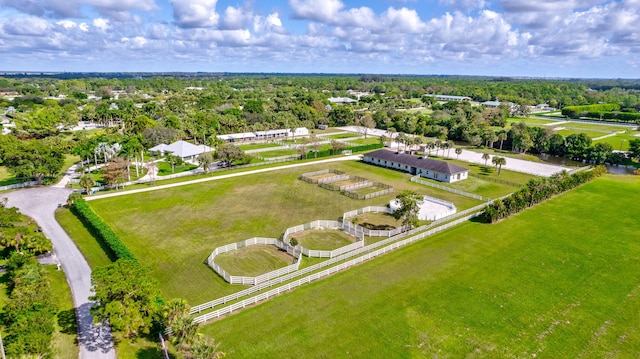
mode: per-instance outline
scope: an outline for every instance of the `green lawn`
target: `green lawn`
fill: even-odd
[[[363,145],[374,144],[380,143],[380,139],[377,137],[372,137],[370,136],[365,139],[366,138],[361,138],[348,141],[359,145]]]
[[[606,124],[598,124],[592,123],[576,122],[572,121],[572,122],[560,125],[559,126],[569,129],[588,131],[598,131],[602,132],[607,133],[630,130],[629,126],[614,125]]]
[[[52,342],[53,353],[55,358],[64,359],[69,359],[78,358],[79,353],[79,349],[76,343],[77,329],[75,313],[75,309],[71,295],[70,289],[67,283],[64,271],[58,271],[56,265],[44,267],[51,282],[53,296],[57,301],[58,310],[55,323],[55,331],[53,335]]]
[[[254,154],[254,156],[258,156],[264,158],[271,158],[284,156],[288,156],[298,154],[298,151],[294,149],[285,149],[283,150],[275,150],[262,152]]]
[[[370,205],[385,205],[401,191],[407,189],[452,202],[461,210],[478,205],[480,201],[410,182],[408,174],[365,164],[360,162],[345,161],[333,163],[329,166],[321,164],[242,177],[225,179],[163,190],[103,199],[89,203],[123,240],[143,264],[150,266],[160,285],[164,298],[184,297],[193,305],[202,303],[239,290],[240,286],[231,286],[218,277],[204,262],[214,248],[256,236],[279,237],[289,227],[319,219],[339,219],[344,212]],[[330,168],[394,186],[396,193],[367,200],[356,200],[302,181],[297,178],[303,173],[315,171]],[[101,260],[95,258],[99,248],[95,243],[91,246],[81,240],[78,245],[92,264]],[[74,230],[86,234],[78,224],[71,222],[63,225],[75,240]],[[108,259],[103,255],[102,260]]]
[[[272,245],[252,245],[233,251],[220,254],[215,257],[215,262],[221,266],[228,274],[239,276],[250,276],[254,277],[272,271],[285,267],[293,263],[293,257],[284,252],[278,250],[278,248]]]
[[[594,141],[594,143],[602,142],[604,143],[608,143],[612,146],[614,150],[625,150],[625,151],[629,149],[629,141],[636,139],[640,139],[640,136],[635,136],[640,134],[639,131],[628,130],[625,134],[616,134],[616,136],[609,137],[599,140]]]
[[[349,133],[342,133],[330,135],[323,136],[324,138],[333,139],[340,139],[353,138],[357,138],[362,137],[362,135],[357,133],[347,132]]]
[[[0,166],[0,186],[2,186],[14,184],[20,182],[13,176],[15,175],[11,174],[5,166]]]
[[[180,165],[174,165],[174,170],[172,173],[171,163],[164,161],[160,161],[156,163],[158,167],[158,176],[164,176],[184,172],[192,170],[198,168],[198,165],[187,163]]]
[[[292,235],[292,237],[297,239],[300,244],[307,249],[320,250],[334,250],[346,246],[355,242],[356,238],[351,236],[340,230],[321,229],[317,230],[308,230]]]
[[[559,134],[566,137],[572,134],[578,134],[583,133],[587,135],[588,137],[593,138],[591,139],[596,138],[606,135],[600,132],[588,131],[578,130],[565,129],[556,131]]]
[[[640,352],[640,247],[638,242],[640,207],[636,204],[640,191],[637,178],[607,176],[494,225],[469,222],[453,229],[276,298],[204,327],[201,332],[216,338],[230,358],[270,357],[287,358],[533,358],[633,358]]]
[[[538,118],[534,118],[528,117],[530,118],[509,118],[507,119],[508,127],[510,127],[510,124],[515,123],[519,123],[523,122],[527,124],[529,126],[543,126],[556,122],[560,121],[563,119],[553,120],[547,120]]]
[[[244,151],[251,150],[261,149],[274,147],[278,147],[282,146],[280,144],[272,143],[248,143],[250,144],[246,144],[238,145],[239,148]]]

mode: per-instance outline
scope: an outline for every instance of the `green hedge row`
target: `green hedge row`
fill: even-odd
[[[497,200],[485,208],[484,217],[486,222],[493,223],[552,197],[557,194],[563,193],[606,173],[606,168],[603,166],[598,166],[588,171],[583,171],[570,174],[564,171],[554,175],[549,178],[538,178],[532,179],[523,187],[506,198]]]
[[[579,114],[589,112],[609,112],[616,111],[620,110],[620,106],[617,104],[592,104],[594,105],[572,106],[565,106],[562,110],[562,114],[565,116],[571,117],[573,118],[579,116]]]
[[[117,259],[137,260],[133,254],[125,245],[121,240],[112,230],[87,203],[84,199],[79,199],[74,201],[71,208],[73,213],[77,216],[96,233],[101,241],[110,249]]]

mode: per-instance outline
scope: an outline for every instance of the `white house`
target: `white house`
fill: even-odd
[[[214,151],[211,147],[204,145],[195,145],[191,143],[181,140],[180,140],[168,145],[164,144],[160,144],[149,149],[149,151],[154,152],[158,152],[164,155],[171,153],[176,156],[181,157],[184,161],[195,160],[197,156],[203,153],[208,153]]]
[[[468,169],[448,162],[431,159],[403,153],[397,153],[390,150],[383,149],[364,154],[363,161],[369,163],[389,168],[396,169],[411,173],[413,175],[419,175],[423,177],[433,179],[438,181],[451,183],[466,179],[469,171]]]
[[[436,99],[436,101],[453,102],[469,102],[472,100],[471,97],[465,96],[445,95],[435,94],[425,94],[424,96],[428,97],[432,97]]]

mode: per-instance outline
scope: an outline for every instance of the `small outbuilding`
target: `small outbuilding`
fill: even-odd
[[[411,173],[413,175],[419,175],[423,177],[433,179],[438,181],[451,183],[466,179],[468,176],[469,169],[451,163],[404,153],[400,153],[384,149],[382,149],[364,154],[363,161],[369,163],[389,168],[400,170]]]

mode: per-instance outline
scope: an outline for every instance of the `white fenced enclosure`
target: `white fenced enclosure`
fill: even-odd
[[[419,203],[418,219],[423,220],[429,220],[433,221],[455,214],[457,210],[453,203],[425,195],[423,201]],[[398,199],[390,200],[390,208],[394,211],[398,209],[402,206]]]
[[[394,211],[390,207],[373,206],[370,206],[347,212],[343,214],[343,226],[350,230],[364,233],[365,236],[376,237],[389,237],[397,235],[408,230],[407,226],[398,227],[392,230],[375,230],[366,228],[352,222],[352,219],[362,214],[371,212],[376,213],[383,213],[392,215]]]
[[[320,171],[305,173],[301,175],[300,179],[306,182],[315,184],[339,181],[348,179],[348,175],[341,171],[330,169],[320,170]]]
[[[340,230],[356,238],[356,242],[333,250],[318,250],[307,248],[299,244],[300,250],[302,253],[308,257],[325,258],[332,258],[364,246],[364,233],[354,228],[344,225],[344,223],[340,221],[324,220],[318,220],[308,223],[288,228],[283,235],[283,242],[289,243],[292,235],[310,229],[321,229]]]
[[[394,192],[394,188],[391,186],[382,183],[365,181],[353,184],[350,188],[346,188],[343,193],[345,195],[351,198],[362,200],[373,198],[385,195]],[[366,188],[379,188],[379,190],[377,191],[366,193],[360,193],[356,191]]]
[[[278,239],[272,238],[267,238],[256,237],[243,241],[234,243],[216,248],[207,259],[208,265],[219,275],[226,281],[231,284],[252,285],[257,285],[298,270],[300,263],[301,251]],[[219,254],[237,250],[252,245],[272,245],[287,252],[294,257],[295,263],[280,269],[263,274],[255,277],[243,276],[237,276],[227,273],[219,264],[215,263],[215,257]]]

